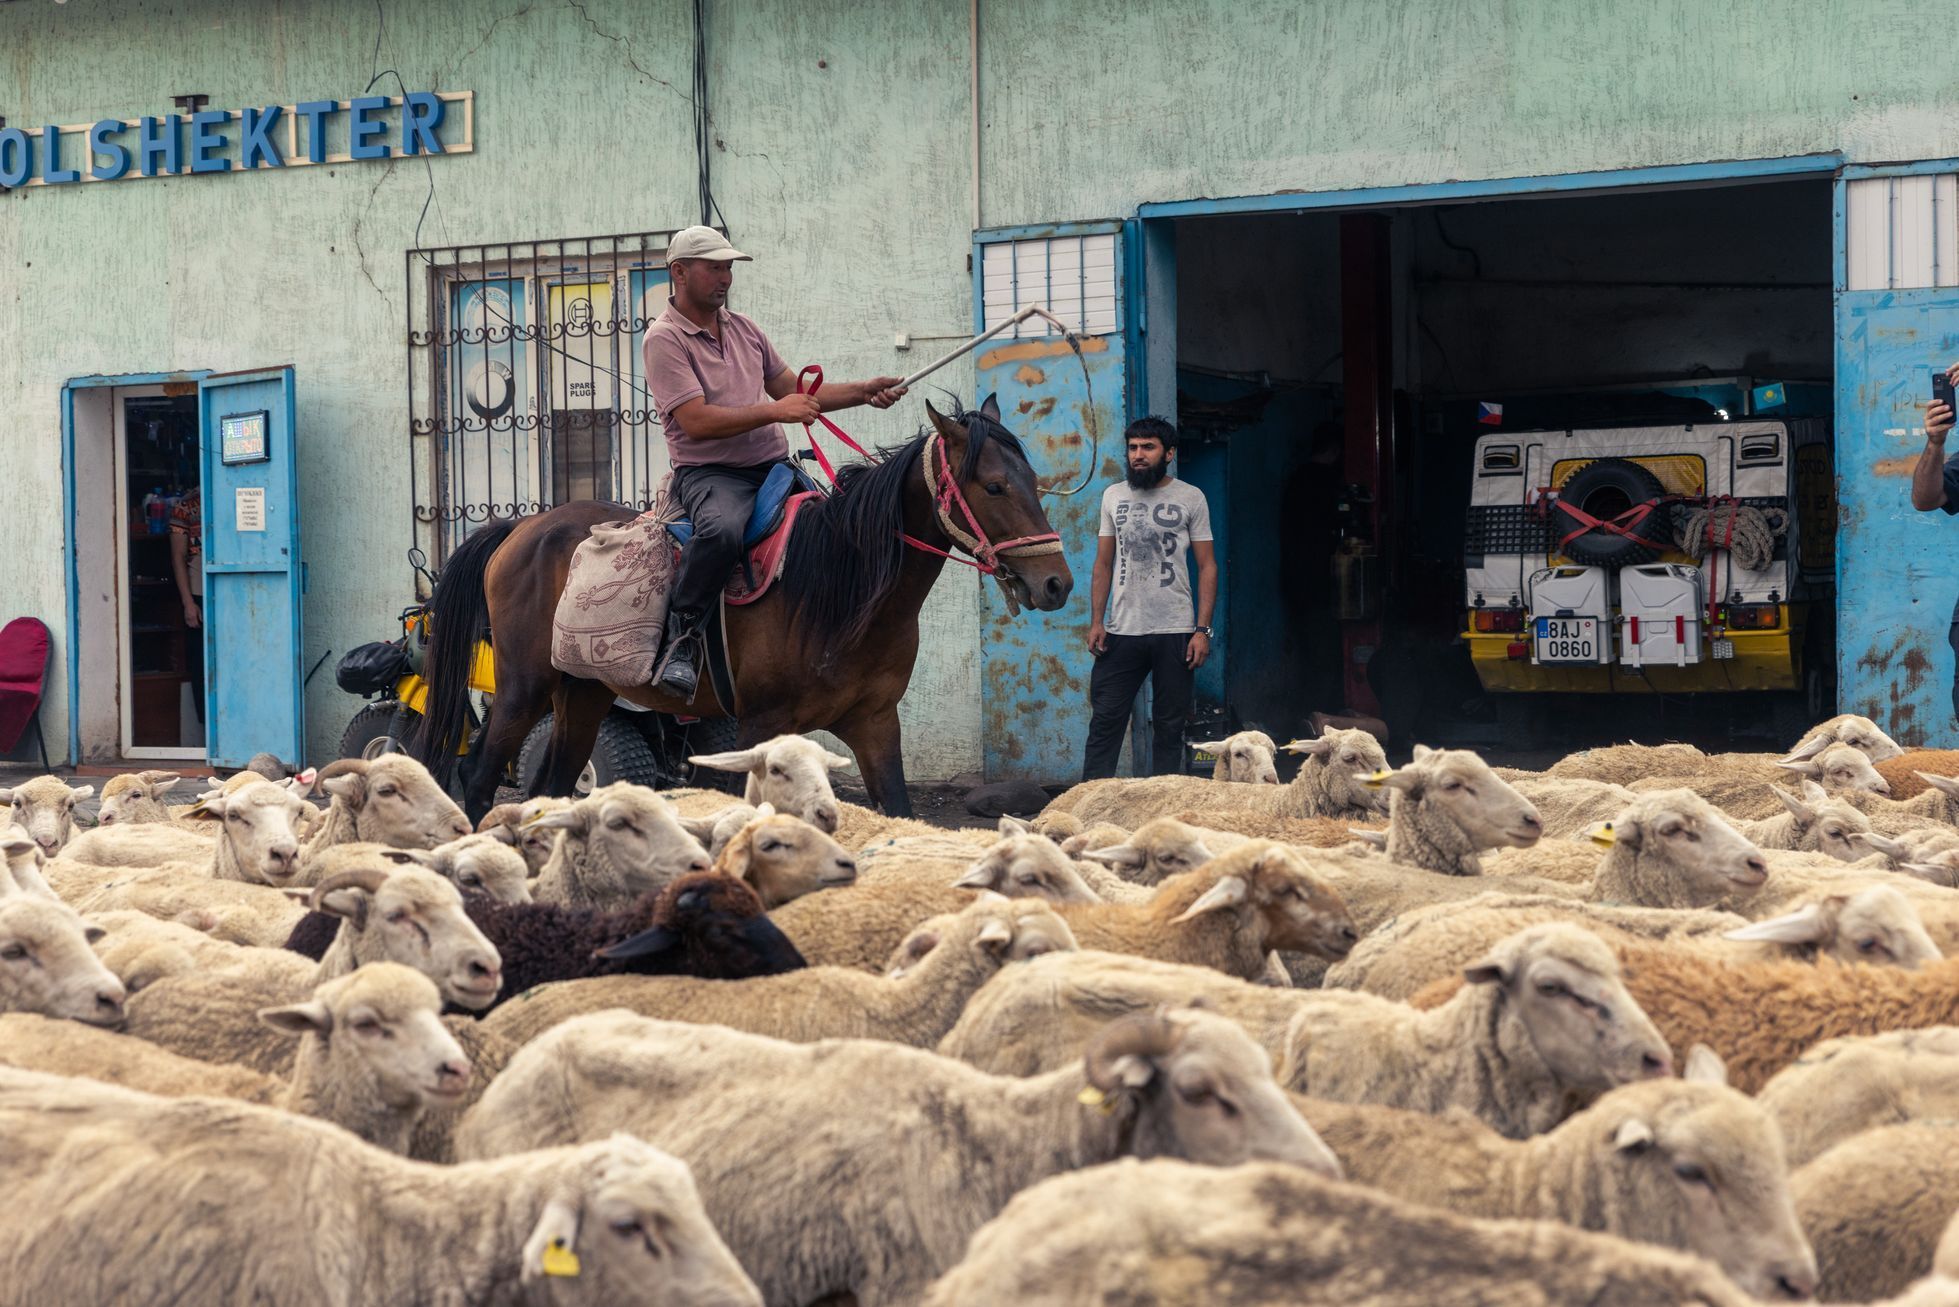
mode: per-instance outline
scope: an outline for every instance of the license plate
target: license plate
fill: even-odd
[[[1535,649],[1537,661],[1541,663],[1600,663],[1598,621],[1594,618],[1538,618],[1536,622]]]

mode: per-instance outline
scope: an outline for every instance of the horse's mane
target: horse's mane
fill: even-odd
[[[928,426],[903,445],[879,448],[867,461],[840,467],[832,495],[809,503],[799,512],[780,578],[791,622],[802,627],[818,664],[826,667],[835,656],[855,646],[869,634],[872,622],[898,582],[906,547],[898,535],[903,528],[904,488],[911,469],[936,433]],[[967,431],[966,453],[956,474],[962,481],[974,474],[981,451],[992,441],[1026,459],[1021,442],[998,421],[978,411],[966,411],[954,419]]]

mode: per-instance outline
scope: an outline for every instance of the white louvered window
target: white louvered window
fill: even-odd
[[[1855,291],[1959,286],[1959,175],[1920,175],[1864,178],[1846,183],[1847,289]]]
[[[1116,289],[1117,233],[1104,233],[1000,242],[982,245],[982,297],[985,327],[991,329],[1029,305],[1039,305],[1087,335],[1110,334],[1119,330]],[[1051,334],[1054,327],[1037,317],[1016,325],[1009,334],[1015,337],[1039,337]]]

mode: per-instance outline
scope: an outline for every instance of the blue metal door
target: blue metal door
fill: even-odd
[[[1004,422],[1025,444],[1045,497],[1042,502],[1053,529],[1060,534],[1075,584],[1069,603],[1056,613],[1025,612],[1010,620],[996,586],[982,586],[982,746],[986,778],[1055,781],[1079,775],[1089,719],[1088,686],[1093,660],[1085,645],[1102,488],[1122,475],[1122,437],[1129,403],[1131,351],[1124,329],[1125,230],[1119,222],[991,231],[977,235],[975,307],[981,330],[1029,304],[1043,304],[1068,324],[1085,329],[1080,363],[1063,338],[1033,319],[1018,338],[1006,336],[982,346],[976,361],[976,402],[996,393]]]
[[[304,749],[302,638],[303,573],[295,459],[294,376],[290,367],[207,376],[199,381],[204,529],[207,760],[214,766],[241,768],[258,752],[272,752],[291,767],[302,765]]]
[[[1919,513],[1910,506],[1911,472],[1924,445],[1923,407],[1930,398],[1930,374],[1959,358],[1959,226],[1951,210],[1950,164],[1847,170],[1837,194],[1835,465],[1840,526],[1837,547],[1837,649],[1840,710],[1867,714],[1903,744],[1951,748],[1959,742],[1955,721],[1953,623],[1959,596],[1959,521],[1941,512]]]

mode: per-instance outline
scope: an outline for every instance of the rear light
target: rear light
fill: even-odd
[[[1725,621],[1730,630],[1760,630],[1777,628],[1780,621],[1779,605],[1733,605],[1726,610]]]
[[[1518,608],[1480,609],[1472,611],[1472,630],[1479,632],[1518,632],[1524,629],[1525,610]]]

